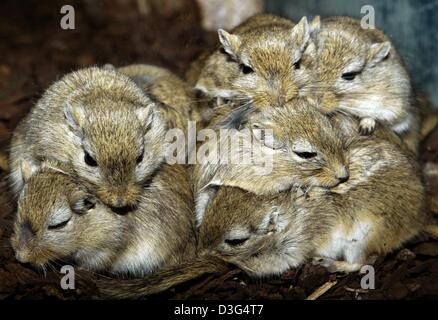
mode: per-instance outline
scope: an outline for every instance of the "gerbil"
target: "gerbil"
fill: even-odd
[[[222,29],[218,31],[221,48],[212,53],[205,63],[195,87],[208,96],[238,100],[248,100],[258,107],[268,107],[281,105],[293,98],[301,95],[311,83],[311,70],[313,62],[309,51],[312,51],[313,46],[309,45],[310,29],[305,16],[296,26],[292,21],[271,15],[255,15],[229,33]]]
[[[142,190],[137,207],[125,215],[116,214],[102,203],[71,175],[69,169],[64,165],[44,163],[38,171],[29,176],[29,165],[23,161],[23,173],[26,183],[18,198],[18,210],[14,225],[14,232],[11,242],[19,261],[44,268],[52,262],[63,259],[70,258],[79,266],[89,270],[138,276],[142,276],[163,267],[174,265],[195,257],[196,249],[196,235],[194,231],[193,197],[186,169],[177,165],[171,166],[165,165]]]
[[[117,208],[135,206],[140,199],[144,182],[148,180],[163,162],[167,146],[165,142],[166,125],[156,106],[133,81],[126,76],[113,70],[91,67],[68,74],[49,88],[28,115],[15,130],[11,144],[10,164],[13,186],[16,194],[22,189],[23,183],[20,169],[22,160],[29,161],[32,171],[36,171],[41,162],[47,159],[71,164],[74,172],[105,204]]]
[[[208,150],[212,154],[217,154],[218,159],[214,161],[205,161],[196,165],[194,175],[197,211],[202,209],[205,203],[214,191],[217,185],[235,186],[257,194],[272,194],[297,186],[307,187],[312,186],[318,186],[329,188],[347,181],[349,176],[348,163],[345,158],[345,152],[343,142],[337,131],[333,127],[328,117],[318,111],[314,101],[301,99],[292,101],[280,108],[272,108],[261,111],[250,106],[234,108],[225,106],[218,109],[210,127],[215,129],[220,138],[220,143],[214,145],[217,149]],[[231,137],[230,145],[221,135],[222,129],[227,129]],[[236,154],[234,163],[227,158],[223,158],[223,154]],[[268,129],[272,134],[271,139],[263,139],[259,136],[264,132],[268,138]],[[241,136],[244,142],[240,144],[236,143]],[[263,164],[259,159],[266,159]]]
[[[365,135],[371,134],[374,130],[377,122],[389,127],[396,133],[404,136],[407,144],[412,151],[416,152],[419,139],[419,133],[418,114],[409,77],[398,53],[388,37],[381,31],[377,29],[362,29],[360,21],[347,17],[330,17],[319,22],[317,18],[312,24],[311,33],[316,49],[311,53],[315,55],[314,71],[315,77],[315,92],[322,100],[319,106],[324,113],[332,113],[338,111],[360,117],[360,132]]]

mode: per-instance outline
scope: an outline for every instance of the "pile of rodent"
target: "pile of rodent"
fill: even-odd
[[[107,296],[123,298],[138,297],[158,292],[207,272],[222,272],[233,263],[255,278],[276,275],[310,261],[334,272],[355,272],[378,256],[386,254],[421,234],[437,235],[437,227],[430,224],[431,218],[425,208],[425,194],[417,157],[418,141],[436,124],[436,118],[423,118],[427,108],[416,96],[399,55],[387,36],[377,29],[362,29],[359,21],[347,17],[315,18],[309,24],[305,17],[297,23],[276,16],[264,14],[254,16],[231,31],[218,30],[220,46],[194,61],[184,81],[165,69],[147,65],[134,65],[118,68],[111,65],[83,69],[66,75],[50,87],[14,132],[9,160],[11,184],[18,200],[18,208],[11,241],[18,260],[45,269],[52,261],[70,258],[80,267],[93,271],[106,272],[115,279],[99,281],[98,288]],[[258,154],[240,144],[226,144],[227,149],[250,162],[210,161],[194,164],[170,164],[167,156],[172,145],[167,136],[170,130],[178,129],[187,135],[189,121],[218,134],[227,129],[232,140],[244,132],[243,138],[260,148]],[[219,152],[219,145],[212,144],[209,152]],[[260,164],[261,155],[272,161]],[[120,280],[122,274],[136,279]],[[191,158],[186,149],[182,159]]]

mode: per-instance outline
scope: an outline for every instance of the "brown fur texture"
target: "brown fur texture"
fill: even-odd
[[[169,128],[177,128],[186,129],[188,121],[201,121],[200,103],[198,103],[196,95],[191,86],[175,75],[166,69],[150,65],[138,64],[117,68],[118,71],[130,77],[138,86],[142,88],[149,98],[158,104],[162,109],[163,116],[166,120]]]
[[[42,161],[48,159],[71,164],[75,174],[84,183],[105,203],[113,207],[135,206],[141,194],[143,183],[151,177],[164,160],[164,154],[167,146],[164,140],[166,125],[156,105],[131,79],[113,70],[94,67],[80,70],[67,75],[52,85],[16,129],[11,144],[10,164],[12,181],[16,194],[20,191],[23,185],[20,168],[22,159],[28,161],[33,169],[37,170]]]
[[[29,176],[25,165],[22,172],[27,182],[19,196],[17,215],[14,226],[14,233],[11,241],[18,260],[31,263],[39,267],[44,268],[54,261],[71,257],[77,265],[92,271],[105,271],[120,275],[126,274],[140,276],[150,273],[160,268],[182,263],[184,260],[194,258],[196,253],[196,235],[194,230],[193,197],[186,169],[178,165],[170,166],[164,165],[142,191],[138,205],[134,210],[125,214],[115,213],[96,198],[70,174],[70,168],[64,165],[44,163],[41,169]]]

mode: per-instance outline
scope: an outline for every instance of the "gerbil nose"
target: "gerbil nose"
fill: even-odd
[[[347,182],[349,179],[349,172],[347,168],[343,167],[336,175],[336,177],[339,181],[341,183]]]
[[[24,263],[28,263],[29,261],[29,260],[24,253],[23,253],[19,251],[17,251],[15,255],[16,258],[19,262]]]

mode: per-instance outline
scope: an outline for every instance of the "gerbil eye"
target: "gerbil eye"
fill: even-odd
[[[355,77],[361,72],[347,72],[342,75],[342,77],[344,80],[351,81],[355,79]]]
[[[309,159],[313,158],[317,156],[317,153],[315,152],[298,152],[294,151],[295,154],[301,158],[305,159]]]
[[[60,223],[53,225],[49,225],[48,228],[49,230],[60,229],[66,226],[70,220],[72,218],[69,218],[69,219]]]
[[[142,162],[144,158],[144,153],[143,153],[137,158],[136,163],[138,164]]]
[[[88,199],[84,199],[83,204],[83,205],[86,210],[90,210],[94,208],[96,204],[91,198],[86,198]]]
[[[249,238],[241,238],[239,239],[225,239],[225,243],[231,246],[239,246],[244,244]]]
[[[85,152],[84,159],[85,163],[90,166],[95,167],[97,166],[97,162],[96,161],[88,152],[84,151]]]
[[[248,74],[254,72],[254,70],[249,66],[244,64],[240,64],[240,67],[242,71],[244,74]]]
[[[293,65],[295,69],[300,69],[301,65],[301,59],[300,59],[293,64]]]

